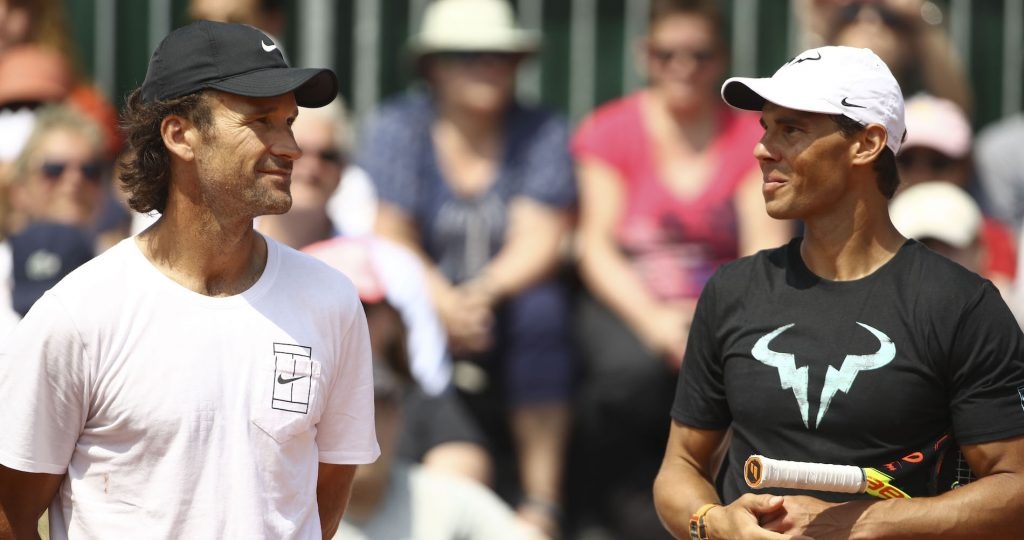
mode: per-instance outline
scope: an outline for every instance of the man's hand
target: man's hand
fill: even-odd
[[[705,515],[709,536],[717,540],[741,539],[746,540],[815,540],[798,532],[779,530],[769,530],[761,524],[766,521],[773,523],[782,523],[785,517],[784,497],[765,494],[745,494],[729,505],[712,508]]]
[[[783,498],[780,511],[773,514],[762,520],[762,527],[779,533],[791,535],[807,535],[819,540],[836,540],[848,538],[857,519],[874,501],[855,501],[843,503],[831,503],[807,496],[787,496]]]

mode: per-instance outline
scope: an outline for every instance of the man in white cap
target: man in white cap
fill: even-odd
[[[677,536],[697,539],[866,538],[1004,538],[1019,537],[1024,513],[1024,336],[992,284],[900,234],[889,218],[888,203],[899,183],[895,160],[905,133],[901,89],[882,61],[868,49],[824,47],[802,52],[767,79],[730,78],[721,89],[724,100],[734,107],[760,111],[765,133],[753,150],[762,168],[767,211],[773,218],[802,220],[805,234],[787,245],[723,266],[703,290],[692,326],[673,407],[670,440],[655,486],[656,507],[666,527]],[[891,483],[913,498],[878,500],[872,496],[791,490],[756,493],[744,483],[744,462],[752,453],[778,459],[873,467],[894,462]],[[931,452],[932,443],[949,441],[953,436],[978,480],[960,490],[933,497],[951,488],[952,468],[940,466],[944,452]],[[716,488],[716,476],[723,449],[725,469]]]

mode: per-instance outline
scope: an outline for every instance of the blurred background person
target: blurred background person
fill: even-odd
[[[17,155],[31,130],[36,110],[45,104],[66,104],[90,118],[101,130],[103,159],[112,161],[119,151],[122,143],[117,124],[117,111],[95,85],[91,84],[82,74],[64,11],[64,4],[59,0],[0,0],[0,95],[0,161],[6,161]],[[128,234],[131,214],[119,203],[113,182],[105,182],[100,209],[92,234],[98,251],[102,251]],[[17,221],[17,208],[12,214]]]
[[[1024,225],[1024,153],[1021,149],[1021,143],[1024,139],[1024,111],[1003,118],[986,126],[979,131],[974,144],[975,163],[978,173],[978,179],[986,196],[987,207],[991,215],[1009,226],[1019,239],[1023,236],[1019,233]]]
[[[927,181],[917,183],[898,192],[890,204],[890,215],[894,225],[902,235],[921,242],[933,250],[960,264],[969,270],[981,274],[984,262],[982,243],[982,213],[976,201],[963,190],[948,181]]]
[[[68,224],[93,233],[103,200],[109,165],[104,155],[103,136],[100,128],[90,119],[74,109],[64,106],[51,106],[38,111],[32,133],[14,164],[10,193],[14,219],[10,224],[11,230],[16,232],[32,221],[50,221]]]
[[[278,47],[285,59],[290,62],[289,56],[283,45],[282,41],[287,25],[287,14],[288,2],[284,0],[189,0],[187,9],[189,17],[193,20],[209,20],[213,21],[248,24],[264,31]]]
[[[650,81],[647,87],[601,107],[583,121],[573,138],[580,192],[579,271],[587,291],[577,308],[577,334],[585,369],[578,398],[579,458],[571,461],[582,469],[573,475],[573,504],[601,519],[617,536],[651,538],[665,535],[654,511],[650,485],[660,465],[668,435],[664,414],[670,407],[695,305],[703,285],[721,263],[787,242],[791,235],[791,224],[769,218],[764,208],[761,172],[750,150],[763,133],[757,116],[728,108],[718,96],[718,85],[726,69],[727,55],[722,39],[720,14],[714,1],[688,0],[652,0],[648,33],[639,45],[640,61]]]
[[[256,27],[271,35],[275,40],[285,32],[287,19],[286,14],[287,2],[283,0],[188,0],[188,13],[190,18],[194,20],[209,20],[221,22],[230,22],[246,24]]]
[[[9,172],[9,193],[11,214],[8,223],[9,236],[6,248],[10,250],[11,266],[8,282],[12,292],[12,306],[22,316],[44,292],[72,270],[92,258],[96,251],[99,217],[108,192],[109,164],[105,158],[103,131],[91,118],[68,106],[51,105],[39,109],[35,116],[33,130]]]
[[[385,540],[389,539],[456,540],[540,539],[544,537],[539,531],[518,519],[512,509],[494,493],[479,483],[424,467],[401,457],[400,442],[408,425],[403,416],[416,413],[406,395],[416,385],[405,359],[404,325],[398,311],[375,295],[364,301],[374,359],[374,387],[376,431],[382,454],[373,464],[360,466],[356,473],[347,511],[334,538],[338,540]],[[356,282],[362,296],[373,289]]]
[[[0,53],[0,173],[15,160],[31,133],[35,110],[42,105],[62,102],[70,93],[72,88],[70,67],[64,58],[57,52],[38,45],[26,44],[9,47]]]
[[[71,88],[63,99],[95,120],[103,128],[105,148],[111,160],[115,157],[122,143],[117,124],[117,111],[106,96],[85,78],[79,64],[78,54],[71,39],[72,33],[67,23],[63,2],[59,0],[0,0],[0,56],[20,46],[32,45],[57,54],[64,60],[69,70]]]
[[[517,502],[518,513],[552,533],[557,532],[565,445],[570,423],[573,363],[568,322],[568,292],[556,276],[576,194],[565,120],[551,113],[516,102],[514,95],[515,74],[520,62],[539,47],[539,35],[516,27],[510,5],[504,0],[440,0],[427,4],[419,33],[411,38],[410,47],[425,86],[383,104],[367,124],[356,160],[373,179],[379,196],[376,231],[413,249],[426,264],[431,295],[446,328],[455,361],[455,383],[491,439],[493,452],[507,448],[501,442],[510,430],[515,462],[511,468],[498,461],[498,491]],[[504,488],[508,472],[519,469],[508,490]]]
[[[958,57],[943,23],[945,14],[935,2],[924,0],[800,0],[795,10],[804,28],[804,45],[799,50],[822,45],[841,45],[869,48],[881,57],[896,77],[905,96],[925,92],[951,100],[969,114],[972,109],[972,93],[963,65],[963,61]]]
[[[946,181],[971,194],[980,207],[983,194],[978,191],[972,157],[972,131],[967,117],[957,104],[952,101],[920,93],[907,100],[905,107],[907,136],[897,160],[902,190],[922,182]],[[1016,250],[1012,231],[997,219],[983,214],[979,234],[982,260],[977,272],[992,281],[1006,299],[1017,272]]]
[[[1024,154],[1021,150],[1021,143],[1024,139],[1024,112],[1005,117],[983,128],[976,137],[975,148],[976,167],[978,171],[978,179],[987,197],[987,208],[993,216],[1009,226],[1014,234],[1017,253],[1017,269],[1024,265]],[[1019,321],[1024,326],[1024,276],[1018,271],[1011,287],[1008,303]]]
[[[293,163],[291,187],[292,207],[284,214],[263,216],[256,222],[258,231],[291,247],[305,251],[344,273],[358,285],[362,295],[375,301],[385,300],[400,312],[408,340],[409,368],[417,383],[408,398],[407,428],[402,431],[401,455],[410,461],[421,462],[433,469],[464,476],[486,484],[491,481],[491,464],[480,430],[451,390],[451,363],[447,353],[445,334],[427,292],[423,265],[415,255],[402,246],[373,235],[354,236],[342,234],[328,213],[328,201],[337,190],[347,159],[343,148],[348,136],[345,108],[340,98],[325,107],[301,110],[291,129],[303,155]]]

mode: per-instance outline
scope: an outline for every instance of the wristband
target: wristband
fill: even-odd
[[[710,540],[707,530],[707,526],[705,518],[706,513],[711,509],[721,505],[710,503],[702,506],[693,514],[691,515],[689,524],[690,528],[690,536],[691,540]]]

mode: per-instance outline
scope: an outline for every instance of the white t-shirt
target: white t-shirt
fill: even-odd
[[[0,463],[17,470],[67,475],[50,509],[51,538],[319,538],[321,533],[316,500],[317,463],[358,464],[372,462],[380,454],[374,431],[372,369],[366,322],[354,288],[349,280],[324,264],[267,238],[268,258],[264,273],[250,289],[233,297],[211,298],[182,287],[155,269],[130,237],[73,272],[43,296],[0,347],[0,394],[5,398],[0,414]]]

